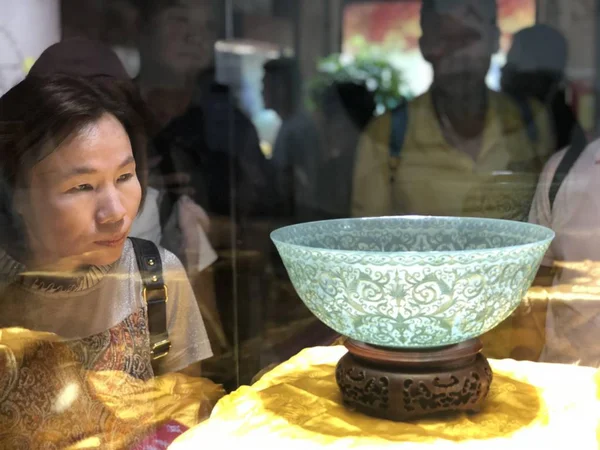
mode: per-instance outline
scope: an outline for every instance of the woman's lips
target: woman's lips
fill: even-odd
[[[108,240],[99,241],[95,241],[95,244],[102,246],[109,247],[115,247],[119,246],[123,243],[127,236],[125,234],[120,237],[114,239]]]

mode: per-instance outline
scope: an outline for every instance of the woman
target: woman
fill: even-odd
[[[135,113],[127,92],[89,78],[56,75],[49,77],[28,77],[0,99],[0,248],[0,269],[2,292],[0,299],[0,328],[17,327],[55,334],[66,340],[85,369],[122,371],[143,381],[161,373],[182,371],[199,375],[199,362],[213,355],[197,304],[181,263],[169,251],[160,250],[165,282],[168,288],[168,300],[166,304],[166,326],[171,347],[159,365],[152,366],[149,327],[140,274],[132,243],[127,237],[145,195],[145,132],[142,119]]]

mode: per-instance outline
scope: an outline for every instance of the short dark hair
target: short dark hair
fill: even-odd
[[[125,84],[104,82],[102,77],[82,77],[60,74],[47,76],[29,76],[0,98],[0,247],[16,258],[25,257],[27,250],[24,227],[13,206],[13,198],[17,188],[25,187],[28,174],[35,165],[53,152],[68,138],[101,118],[105,114],[113,115],[123,126],[129,137],[137,167],[136,171],[142,187],[142,206],[146,191],[146,151],[147,141],[146,122],[134,104],[135,92],[127,88]]]
[[[327,118],[335,117],[341,113],[345,113],[359,130],[363,130],[373,118],[376,108],[376,101],[373,93],[369,91],[364,83],[346,82],[333,82],[322,92],[317,100],[319,108]]]
[[[486,12],[484,19],[489,19],[489,26],[497,26],[497,0],[477,0],[481,12]],[[440,0],[422,0],[420,18],[421,28],[424,28],[429,18],[434,15],[439,13],[439,8],[438,3]],[[454,6],[459,6],[466,0],[441,0],[446,2],[452,1],[451,5],[446,4],[445,6],[451,8]]]
[[[276,104],[275,110],[281,109],[287,117],[298,110],[300,103],[300,80],[301,78],[299,68],[296,60],[292,58],[284,57],[271,60],[264,64],[264,78],[265,90],[270,89],[272,92],[264,92],[273,96],[273,85],[277,87],[277,94],[273,100]]]
[[[133,0],[133,4],[137,7],[140,16],[141,22],[144,25],[151,21],[155,17],[159,14],[164,10],[172,7],[179,6],[182,4],[181,0]]]

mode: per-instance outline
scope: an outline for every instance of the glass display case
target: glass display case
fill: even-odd
[[[91,438],[100,447],[110,441],[117,448],[149,448],[158,441],[169,442],[207,418],[220,398],[214,423],[205,427],[206,437],[230,427],[243,434],[235,419],[244,411],[266,421],[295,420],[310,415],[287,409],[268,396],[281,388],[308,411],[309,398],[294,397],[304,385],[342,440],[340,419],[354,430],[384,429],[371,417],[353,423],[337,394],[335,366],[347,348],[366,359],[401,344],[405,360],[411,352],[448,351],[448,346],[473,340],[470,357],[482,351],[499,377],[498,389],[524,391],[523,397],[547,401],[531,392],[551,388],[538,374],[555,369],[582,383],[577,408],[588,409],[583,390],[595,382],[591,370],[600,366],[600,348],[593,340],[600,320],[595,262],[600,259],[600,206],[593,195],[600,180],[598,169],[598,2],[591,0],[119,0],[0,0],[0,289],[0,447],[32,448],[47,439],[62,449]],[[463,271],[469,262],[451,254],[441,267],[431,260],[465,248],[492,268],[484,281]],[[469,228],[455,223],[502,223],[486,242],[468,244]],[[335,266],[337,249],[360,252],[364,263]],[[404,270],[429,241],[426,272]],[[404,234],[398,232],[408,222],[395,216],[414,216],[419,224],[437,223],[438,232],[421,225]],[[514,405],[534,422],[543,420],[542,407],[532,413],[520,399]],[[23,380],[26,363],[51,376]],[[24,407],[31,382],[37,415]],[[78,425],[74,432],[52,434],[74,420]],[[354,235],[350,231],[355,223],[376,223]],[[561,412],[549,419],[560,436]],[[427,316],[435,310],[444,318],[434,324]],[[193,430],[189,434],[196,444],[203,434]],[[492,406],[504,394],[492,390]],[[399,252],[391,264],[382,254]],[[535,259],[522,249],[534,244]],[[308,230],[301,239],[289,230]],[[376,304],[381,314],[366,314]],[[145,432],[134,433],[136,420]],[[337,226],[334,238],[324,232]],[[435,426],[424,431],[436,437]]]

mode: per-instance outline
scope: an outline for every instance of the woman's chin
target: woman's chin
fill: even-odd
[[[85,265],[103,266],[110,265],[118,261],[121,257],[124,248],[124,244],[118,245],[120,246],[102,247],[98,248],[91,252],[87,253],[83,259]]]
[[[99,260],[93,265],[101,266],[110,265],[117,262],[121,257],[123,249],[122,246],[118,249],[112,249],[109,251],[105,251],[102,255],[97,258]]]

